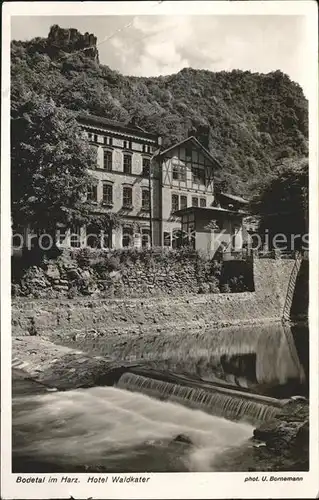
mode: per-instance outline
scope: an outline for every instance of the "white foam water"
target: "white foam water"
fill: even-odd
[[[139,391],[152,397],[159,398],[184,404],[192,408],[201,409],[216,416],[237,420],[244,420],[254,424],[274,418],[278,411],[278,407],[272,406],[267,399],[258,398],[257,401],[253,400],[254,395],[242,397],[241,393],[233,391],[219,392],[217,388],[212,385],[208,391],[199,387],[193,387],[176,384],[143,376],[133,373],[126,372],[119,379],[117,386],[134,392]]]
[[[253,427],[246,423],[234,422],[207,414],[202,411],[188,408],[176,403],[155,400],[144,394],[134,393],[114,387],[95,387],[93,388],[13,398],[13,454],[16,459],[23,456],[22,463],[26,460],[35,463],[46,462],[70,472],[77,467],[87,466],[92,470],[97,466],[108,472],[213,471],[216,457],[230,448],[244,445],[252,435]],[[193,444],[184,444],[173,440],[180,434],[187,436]]]

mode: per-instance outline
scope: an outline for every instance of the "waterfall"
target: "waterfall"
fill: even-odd
[[[200,409],[215,416],[222,417],[232,420],[244,420],[253,424],[272,419],[278,413],[280,404],[274,398],[263,398],[241,393],[236,394],[234,390],[221,389],[213,386],[206,388],[194,387],[183,384],[173,383],[138,375],[130,372],[125,372],[120,378],[117,383],[117,387],[134,392],[141,392],[156,399],[174,401],[192,408]]]

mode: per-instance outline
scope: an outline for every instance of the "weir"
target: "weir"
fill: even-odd
[[[250,423],[254,424],[273,419],[279,413],[280,409],[284,402],[273,398],[263,397],[224,388],[216,387],[212,384],[209,387],[207,384],[195,385],[186,385],[186,381],[180,384],[152,378],[130,372],[125,372],[119,379],[116,385],[119,388],[134,392],[141,392],[144,394],[157,399],[180,403],[191,408],[198,409],[209,413],[215,416],[222,417],[231,420],[245,420]]]

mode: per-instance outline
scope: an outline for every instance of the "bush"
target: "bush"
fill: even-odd
[[[87,268],[90,267],[91,261],[92,253],[91,249],[87,248],[82,248],[74,252],[73,257],[75,257],[75,259],[79,267],[83,268]]]
[[[114,256],[111,256],[107,259],[106,264],[107,266],[109,271],[117,271],[121,269],[121,263],[119,258]]]
[[[69,289],[67,293],[67,298],[69,299],[73,299],[77,296],[78,292],[77,288],[73,285],[69,288]]]
[[[220,293],[219,282],[219,281],[216,277],[212,278],[214,279],[210,278],[210,281],[208,282],[209,286],[209,289],[210,293]]]
[[[246,284],[245,279],[243,275],[241,275],[237,277],[235,276],[229,279],[229,285],[231,292],[236,293],[245,292],[243,291],[248,291],[248,288]]]
[[[220,285],[220,289],[221,293],[231,293],[231,290],[229,284],[225,283]]]

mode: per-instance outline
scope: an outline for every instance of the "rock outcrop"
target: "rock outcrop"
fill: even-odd
[[[87,32],[82,34],[77,30],[72,28],[66,29],[61,28],[57,25],[53,25],[50,30],[47,41],[48,48],[52,49],[52,52],[56,51],[57,52],[62,51],[70,53],[81,50],[85,52],[86,57],[92,58],[97,62],[99,62],[99,56],[97,46],[97,37]]]

